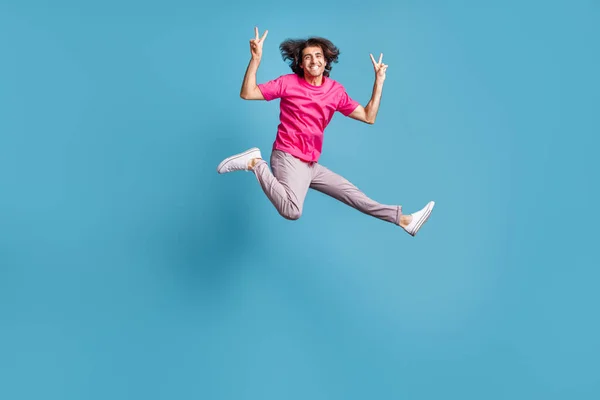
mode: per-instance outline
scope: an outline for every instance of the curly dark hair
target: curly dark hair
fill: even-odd
[[[313,47],[317,46],[321,48],[326,62],[324,76],[329,77],[332,68],[332,64],[338,62],[338,58],[340,51],[332,42],[327,39],[320,37],[311,37],[307,39],[288,39],[281,43],[279,47],[284,61],[289,61],[289,65],[294,73],[301,77],[304,76],[304,72],[301,67],[302,61],[302,51],[307,47]]]

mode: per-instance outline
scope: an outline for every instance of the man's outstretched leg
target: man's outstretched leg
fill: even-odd
[[[259,149],[253,148],[242,153],[231,156],[221,162],[216,170],[221,174],[241,170],[250,171],[254,173],[264,192],[282,217],[291,220],[297,220],[301,217],[304,200],[310,184],[311,174],[308,165],[288,154],[274,149],[271,156],[272,173],[267,164],[263,159]]]
[[[435,203],[433,201],[429,203],[422,209],[410,215],[402,215],[402,206],[394,205],[383,205],[373,200],[368,197],[354,185],[346,179],[319,164],[315,164],[313,179],[310,187],[334,198],[366,214],[400,226],[410,235],[415,236],[418,231],[428,219]]]

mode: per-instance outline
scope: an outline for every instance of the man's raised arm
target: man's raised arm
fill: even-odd
[[[268,30],[264,32],[263,36],[259,38],[258,28],[255,26],[255,38],[250,40],[251,59],[246,70],[240,93],[240,98],[247,100],[264,100],[264,98],[256,83],[256,75],[262,56],[263,43],[267,36]]]
[[[363,108],[360,104],[348,117],[370,124],[374,124],[376,119],[381,99],[384,81],[385,81],[387,65],[382,63],[383,54],[381,52],[379,62],[376,62],[372,54],[370,55],[375,71],[375,80],[371,98],[367,105]]]

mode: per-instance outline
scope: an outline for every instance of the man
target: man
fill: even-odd
[[[370,124],[374,123],[378,112],[387,65],[382,63],[382,53],[378,62],[370,55],[375,70],[375,81],[371,98],[365,107],[349,97],[343,86],[329,77],[332,65],[338,61],[339,49],[326,39],[317,37],[301,40],[289,39],[280,44],[280,49],[284,60],[288,60],[293,72],[262,84],[256,84],[256,73],[261,60],[263,46],[268,30],[259,39],[259,30],[255,27],[255,38],[250,40],[251,59],[246,71],[240,93],[241,98],[248,100],[267,100],[280,99],[280,121],[270,160],[272,173],[257,147],[227,158],[220,163],[216,170],[221,174],[239,170],[252,171],[269,199],[280,214],[286,219],[295,220],[301,217],[305,197],[309,188],[322,192],[366,214],[400,226],[413,237],[428,219],[435,203],[431,201],[422,209],[410,215],[403,215],[401,206],[393,206],[380,204],[369,198],[349,181],[318,163],[322,148],[323,133],[336,111],[356,120]]]

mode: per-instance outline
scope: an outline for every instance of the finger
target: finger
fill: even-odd
[[[376,63],[374,58],[372,54],[370,54],[370,58],[371,58],[373,64],[375,65]]]
[[[268,30],[267,29],[263,35],[260,40],[261,42],[265,40],[268,34]]]
[[[255,27],[255,40],[258,40],[259,38],[259,34],[258,27]]]
[[[383,53],[380,53],[380,55],[378,63],[381,64],[382,62]]]

